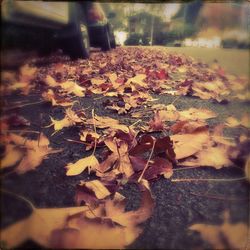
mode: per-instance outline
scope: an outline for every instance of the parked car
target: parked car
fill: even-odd
[[[55,48],[60,48],[74,59],[79,58],[88,58],[91,46],[96,47],[100,47],[105,51],[115,47],[115,41],[113,31],[103,10],[99,3],[91,2],[59,2],[37,1],[25,1],[3,0],[1,10],[2,18],[2,48],[14,46],[28,49],[33,46],[37,47],[39,51],[47,53]]]

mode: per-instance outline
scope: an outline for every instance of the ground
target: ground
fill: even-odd
[[[133,249],[209,249],[213,247],[210,242],[204,240],[198,232],[188,230],[191,225],[198,223],[218,225],[222,223],[222,215],[224,211],[229,211],[231,223],[249,223],[249,184],[244,178],[244,169],[237,167],[226,167],[218,170],[212,167],[202,167],[187,169],[176,168],[171,178],[167,179],[162,176],[150,182],[150,185],[155,202],[155,207],[152,215],[143,225],[143,233],[131,244],[126,248]],[[53,148],[65,148],[62,152],[51,155],[34,171],[29,171],[24,174],[20,175],[6,171],[2,171],[2,189],[7,190],[24,197],[31,201],[36,207],[43,208],[74,206],[75,186],[82,180],[95,179],[94,174],[88,175],[87,171],[75,176],[65,176],[65,167],[68,163],[87,155],[82,144],[69,142],[65,139],[79,140],[77,127],[66,128],[52,136],[54,129],[45,127],[51,122],[49,116],[62,119],[64,107],[53,107],[48,103],[38,103],[31,106],[25,106],[14,109],[10,107],[19,100],[32,103],[42,99],[39,91],[26,96],[20,95],[9,95],[4,97],[4,105],[12,109],[4,109],[3,114],[11,112],[21,115],[31,122],[29,129],[41,131],[48,137]],[[168,94],[160,95],[152,93],[153,97],[159,99],[154,103],[165,104],[174,104],[177,109],[183,110],[191,108],[205,108],[216,112],[218,116],[208,121],[209,126],[224,123],[227,117],[232,116],[239,118],[248,109],[249,103],[235,100],[221,103],[213,100],[205,100],[192,96],[175,96]],[[26,203],[4,192],[2,195],[1,224],[3,228],[29,215],[30,210]],[[125,124],[130,125],[137,120],[131,118],[129,113],[120,115],[113,111],[103,107],[104,101],[113,98],[96,95],[92,95],[82,98],[77,98],[80,102],[80,106],[89,110],[94,109],[96,114],[100,116],[107,116],[117,119]],[[126,210],[134,210],[138,208],[140,201],[140,192],[136,184],[129,182],[118,189],[128,200],[126,204]],[[230,72],[237,74],[246,74],[247,56],[242,50],[238,53],[242,55],[243,66],[237,68],[223,61],[224,55],[229,52],[221,51],[220,53],[210,54],[209,60],[206,55],[204,59],[210,64],[215,58]],[[244,127],[238,127],[237,129],[225,128],[225,136],[238,139],[241,134],[249,132]],[[39,247],[36,243],[29,241],[22,244],[19,248],[30,247]],[[181,48],[166,49],[170,53],[184,53],[188,51]],[[183,179],[205,179],[205,181],[192,181],[174,182],[174,179]],[[143,117],[145,122],[153,117]],[[195,56],[189,49],[188,55]],[[102,152],[97,148],[97,155]],[[234,51],[230,56],[235,57]],[[143,110],[140,106],[138,110]],[[49,67],[53,67],[52,63]]]

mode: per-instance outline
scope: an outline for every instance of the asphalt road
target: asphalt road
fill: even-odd
[[[211,245],[203,240],[198,233],[188,230],[189,226],[196,223],[217,224],[222,223],[222,214],[225,209],[229,211],[232,222],[249,222],[249,184],[246,180],[234,181],[172,182],[168,179],[160,178],[151,184],[152,191],[154,196],[156,205],[152,217],[145,223],[143,232],[137,240],[127,248],[134,249],[210,249]],[[24,196],[38,207],[58,207],[75,206],[74,199],[75,185],[81,180],[95,178],[85,173],[72,177],[66,176],[64,166],[75,159],[85,155],[82,145],[66,141],[65,138],[78,139],[78,131],[74,128],[69,128],[61,131],[50,138],[53,148],[64,148],[63,152],[52,155],[41,164],[36,170],[20,175],[13,173],[2,177],[2,188]],[[218,113],[218,117],[210,120],[210,125],[220,123],[231,115],[238,117],[248,109],[249,103],[239,102],[221,104],[192,97],[180,97],[175,102],[175,106],[182,110],[192,107],[197,108],[208,108]],[[49,115],[60,119],[63,114],[63,109],[59,107],[52,108],[49,104],[41,103],[36,105],[24,107],[20,109],[12,110],[32,121],[30,129],[35,130],[41,127],[46,136],[50,136],[53,132],[53,128],[44,128],[49,122]],[[30,210],[25,203],[6,194],[2,194],[1,227],[5,227],[30,214]],[[243,176],[242,170],[235,168],[225,168],[218,170],[206,167],[173,172],[173,178],[210,178],[229,179]],[[119,116],[111,110],[102,109],[105,98],[100,99],[93,97],[78,98],[83,108],[95,108],[96,114],[118,118],[123,122],[131,125],[134,121],[127,115]],[[128,198],[126,209],[131,211],[139,206],[140,198],[140,193],[136,185],[128,183],[119,191]],[[166,95],[159,96],[153,96],[160,99],[156,103],[171,104],[177,97]],[[236,138],[246,130],[241,129],[227,129],[227,135]],[[22,100],[23,96],[16,95],[5,98],[9,103]],[[19,249],[39,247],[34,243],[30,241],[22,245]],[[34,102],[40,99],[39,95],[29,95],[26,101]]]

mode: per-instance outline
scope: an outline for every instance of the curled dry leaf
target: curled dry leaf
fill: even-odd
[[[206,122],[202,121],[190,121],[187,120],[183,121],[179,121],[172,125],[170,129],[173,134],[181,133],[182,134],[187,134],[196,132],[204,130],[206,130],[208,125],[207,124]]]
[[[240,120],[236,118],[231,116],[226,119],[226,125],[229,127],[235,127],[242,126],[248,128],[250,128],[250,117],[248,113],[245,113]]]
[[[50,118],[52,123],[46,127],[49,127],[54,125],[54,129],[55,131],[59,131],[64,128],[66,127],[70,127],[76,124],[76,123],[80,123],[84,121],[74,112],[74,111],[69,108],[65,111],[66,114],[64,118],[60,120],[56,120],[51,117]]]
[[[177,160],[185,158],[189,156],[193,155],[202,149],[204,145],[206,145],[209,141],[209,135],[208,131],[201,131],[203,132],[199,132],[190,134],[178,134],[170,136],[171,140],[173,141],[174,151],[176,155]]]
[[[229,220],[229,214],[228,212],[224,212],[224,223],[220,225],[199,224],[195,224],[188,228],[191,230],[200,232],[202,238],[206,241],[210,243],[214,249],[246,249],[248,244],[248,232],[249,230],[246,224],[242,223],[238,223],[232,224]]]
[[[52,106],[61,106],[63,107],[72,106],[74,102],[73,102],[69,100],[65,97],[61,98],[60,96],[56,95],[52,89],[50,89],[48,90],[44,92],[43,91],[42,97],[47,101],[51,102]]]
[[[14,143],[16,145],[14,146],[11,144],[7,144],[7,153],[4,158],[3,161],[5,167],[9,167],[20,161],[15,170],[18,174],[22,174],[28,171],[33,170],[40,165],[44,158],[48,155],[54,153],[60,152],[62,150],[54,150],[49,147],[49,141],[47,137],[42,133],[38,139],[39,140],[29,140],[22,136],[10,133],[7,137],[10,143]]]
[[[202,109],[190,108],[190,109],[182,111],[179,111],[180,118],[178,119],[183,120],[204,120],[214,118],[218,115],[217,114],[210,110],[206,109]]]
[[[50,247],[50,240],[53,230],[62,228],[65,224],[68,216],[81,212],[88,210],[89,208],[83,206],[81,207],[55,208],[48,208],[34,209],[31,215],[27,218],[17,222],[9,226],[1,231],[1,240],[5,243],[8,248],[12,248],[16,247],[21,244],[27,240],[32,240],[45,247]]]
[[[195,154],[196,159],[188,159],[181,163],[181,165],[186,166],[210,166],[219,169],[223,167],[227,167],[232,165],[232,163],[229,158],[229,154],[228,147],[224,145],[218,145],[214,147],[209,147],[202,150]]]
[[[248,156],[246,160],[244,168],[245,174],[246,177],[249,182],[250,182],[250,156]]]
[[[108,189],[98,180],[92,180],[94,181],[83,182],[83,180],[80,184],[80,186],[84,186],[88,189],[93,191],[96,197],[96,198],[101,199],[103,199],[110,195],[110,193]]]
[[[142,192],[142,200],[140,208],[138,210],[134,211],[125,212],[125,204],[124,199],[116,199],[116,195],[113,200],[109,199],[103,204],[98,207],[91,212],[79,213],[68,218],[67,223],[63,229],[59,229],[53,232],[51,239],[52,247],[66,248],[68,247],[72,248],[103,249],[122,249],[133,242],[138,237],[142,231],[138,225],[146,220],[151,216],[154,204],[149,190],[145,188]],[[100,215],[105,215],[104,217],[100,217]]]
[[[85,96],[85,93],[86,89],[80,86],[76,83],[71,81],[67,81],[62,83],[61,82],[60,87],[63,89],[68,93],[70,94],[74,94],[76,96],[81,97]]]
[[[94,155],[90,155],[90,156],[83,158],[74,163],[69,163],[66,167],[67,170],[66,175],[69,176],[79,175],[80,174],[87,168],[88,168],[90,172],[90,170],[96,169],[99,163],[97,159]]]
[[[118,120],[111,118],[107,117],[103,117],[96,115],[95,116],[95,126],[99,128],[110,128],[116,130],[121,130],[126,133],[129,133],[129,128],[127,126],[120,124]],[[93,126],[93,119],[90,119],[86,121],[88,124],[92,124]]]
[[[1,160],[1,168],[6,168],[10,167],[14,165],[18,162],[23,158],[23,151],[21,150],[17,147],[15,145],[7,144],[5,150],[5,152],[3,158]]]

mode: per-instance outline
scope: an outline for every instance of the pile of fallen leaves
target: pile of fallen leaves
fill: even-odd
[[[140,224],[149,218],[153,211],[154,203],[150,190],[150,182],[160,177],[171,178],[175,168],[184,166],[189,167],[211,166],[217,169],[238,165],[238,158],[245,162],[245,172],[249,180],[249,155],[243,154],[241,149],[250,143],[248,137],[243,134],[237,141],[223,137],[223,126],[235,127],[242,126],[249,129],[249,114],[243,114],[241,121],[231,116],[225,123],[213,127],[208,125],[207,120],[215,118],[218,114],[206,109],[195,109],[179,110],[173,105],[151,104],[154,100],[152,93],[160,94],[187,95],[197,96],[203,99],[214,99],[219,102],[236,98],[249,101],[246,78],[229,75],[217,65],[211,68],[188,57],[160,52],[156,50],[136,48],[120,48],[110,53],[95,53],[87,60],[57,62],[39,68],[36,61],[21,67],[18,73],[3,71],[1,90],[3,96],[19,93],[25,96],[31,93],[39,93],[44,101],[64,108],[65,112],[62,119],[50,118],[50,123],[42,129],[53,127],[54,131],[50,136],[70,127],[77,127],[79,131],[79,141],[85,145],[84,157],[68,163],[65,167],[65,175],[70,176],[79,175],[85,171],[95,175],[95,181],[80,181],[76,187],[75,197],[76,207],[64,208],[37,208],[32,205],[32,213],[30,217],[6,228],[1,233],[1,240],[5,241],[8,247],[15,247],[27,239],[31,239],[46,247],[57,248],[124,248],[133,242],[142,231]],[[6,115],[1,118],[1,143],[4,148],[1,161],[1,168],[14,171],[18,174],[37,169],[46,157],[63,149],[51,149],[49,138],[43,133],[37,132],[37,139],[30,139],[27,135],[28,131],[25,129],[15,132],[15,128],[30,126],[30,121],[18,115]],[[97,115],[94,109],[91,111],[80,108],[79,101],[86,96],[98,95],[109,97],[103,103],[105,108],[115,110],[121,115],[127,113],[134,119],[143,119],[129,125],[122,123],[114,118]],[[126,183],[136,183],[141,191],[142,199],[140,208],[135,211],[125,212],[126,198],[120,194],[119,189]],[[214,226],[193,225],[190,229],[200,231],[203,236]],[[135,108],[147,105],[152,118],[147,122],[143,120],[145,111],[139,111]],[[226,220],[222,227],[218,227],[213,239],[225,229],[230,230]],[[218,239],[212,246],[222,247]],[[238,237],[230,246],[237,247]]]

